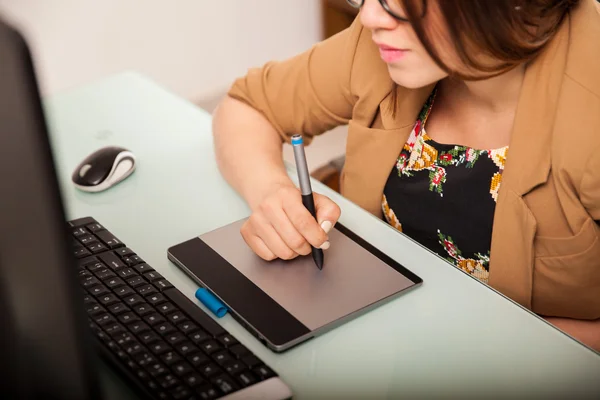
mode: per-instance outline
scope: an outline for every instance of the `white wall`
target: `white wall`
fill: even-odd
[[[321,38],[320,0],[0,0],[0,13],[20,27],[29,41],[33,51],[43,93],[50,94],[126,69],[132,69],[142,72],[178,94],[194,101],[222,93],[236,76],[243,74],[248,67],[259,65],[271,59],[285,58],[305,49]]]

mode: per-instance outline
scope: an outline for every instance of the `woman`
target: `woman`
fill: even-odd
[[[594,0],[363,0],[348,0],[361,11],[352,27],[289,60],[268,63],[237,80],[214,114],[214,130],[218,163],[224,176],[249,204],[253,213],[242,229],[243,237],[254,252],[265,259],[290,258],[310,253],[310,245],[328,249],[327,233],[338,218],[341,210],[327,197],[315,193],[318,224],[303,207],[298,191],[288,178],[281,159],[282,143],[298,132],[308,140],[340,124],[348,124],[347,153],[342,179],[342,194],[427,247],[462,270],[508,296],[586,344],[600,350],[600,156],[600,8]]]

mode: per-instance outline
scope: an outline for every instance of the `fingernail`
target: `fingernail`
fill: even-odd
[[[320,247],[321,249],[326,250],[330,247],[330,243],[329,241],[325,241]]]
[[[324,233],[329,233],[329,232],[333,226],[331,222],[326,220],[327,221],[323,221],[321,224],[322,229],[326,232]]]

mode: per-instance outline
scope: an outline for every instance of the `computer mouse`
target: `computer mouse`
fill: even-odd
[[[111,146],[107,146],[96,151],[87,156],[75,169],[72,175],[72,180],[77,189],[88,192],[99,192],[107,189],[122,181],[134,172],[136,165],[135,155],[130,151],[121,147]]]

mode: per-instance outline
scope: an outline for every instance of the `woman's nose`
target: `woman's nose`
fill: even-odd
[[[386,11],[378,0],[365,0],[360,12],[360,18],[362,25],[368,29],[373,31],[381,29],[393,29],[398,25],[398,21],[394,18]],[[390,1],[401,1],[399,0],[387,0]]]

